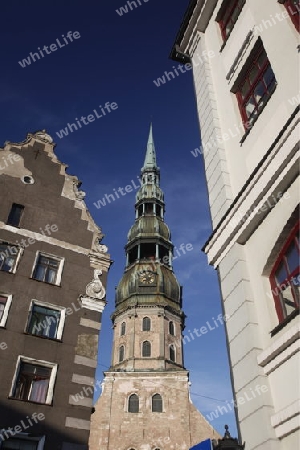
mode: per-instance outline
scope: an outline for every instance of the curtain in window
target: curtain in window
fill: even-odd
[[[44,281],[50,283],[55,284],[57,272],[58,270],[59,262],[53,259],[40,255],[38,259],[37,265],[35,271],[34,278],[39,279],[37,280]]]
[[[19,399],[32,401],[40,403],[45,403],[48,390],[49,383],[51,372],[51,368],[40,366],[22,362],[20,368],[19,376],[18,377],[14,397]]]
[[[57,336],[57,331],[59,323],[60,317],[60,311],[55,310],[46,308],[38,305],[34,305],[33,308],[29,326],[27,331],[36,335],[49,337],[55,339]]]
[[[32,383],[30,395],[29,400],[40,403],[45,403],[49,384],[49,379],[40,379],[36,378],[36,379],[32,381]]]

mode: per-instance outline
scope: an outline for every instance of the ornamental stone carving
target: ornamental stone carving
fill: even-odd
[[[106,291],[102,283],[99,279],[99,276],[101,276],[103,271],[96,269],[94,271],[94,279],[87,285],[86,290],[86,295],[91,298],[94,299],[102,300],[105,296],[106,295]]]

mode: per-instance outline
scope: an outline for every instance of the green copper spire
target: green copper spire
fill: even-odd
[[[148,169],[157,169],[155,148],[153,136],[152,123],[150,125],[149,139],[148,137],[147,149],[144,164],[142,171]]]

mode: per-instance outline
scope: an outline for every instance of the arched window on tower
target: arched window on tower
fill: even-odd
[[[152,412],[156,412],[160,413],[163,412],[163,407],[162,398],[160,394],[156,394],[152,396]]]
[[[126,323],[124,322],[122,322],[121,327],[121,334],[120,332],[121,336],[124,336],[126,332]]]
[[[145,357],[150,357],[151,355],[151,343],[148,341],[144,341],[142,345],[142,356]]]
[[[125,354],[125,348],[123,345],[119,347],[119,362],[122,362],[124,360]]]
[[[156,216],[161,217],[161,206],[157,204],[156,205]]]
[[[169,334],[173,336],[175,335],[175,328],[174,323],[175,322],[171,321],[169,323]]]
[[[300,272],[299,259],[300,253],[299,240],[298,235],[300,222],[298,222],[289,235],[281,249],[271,272],[270,279],[271,288],[273,295],[276,309],[279,320],[280,323],[289,316],[299,310],[299,304]]]
[[[135,394],[131,394],[128,400],[128,412],[133,413],[138,413],[139,411],[139,397]]]
[[[170,345],[169,349],[170,359],[172,362],[176,362],[176,356],[175,349],[174,345]]]
[[[151,321],[149,317],[144,317],[143,319],[142,330],[145,331],[150,331],[151,329]]]

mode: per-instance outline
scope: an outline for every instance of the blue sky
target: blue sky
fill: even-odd
[[[0,90],[1,120],[0,139],[1,145],[7,140],[15,142],[23,141],[27,133],[45,128],[57,144],[56,153],[61,160],[69,165],[69,174],[75,174],[83,182],[82,189],[87,193],[86,202],[95,220],[102,228],[105,235],[103,243],[107,245],[114,263],[110,270],[107,296],[108,304],[104,312],[99,351],[98,379],[102,379],[102,371],[109,367],[112,341],[110,316],[114,307],[114,291],[124,269],[125,259],[124,248],[128,231],[134,220],[134,206],[136,190],[99,209],[93,204],[108,194],[137,180],[144,158],[150,123],[152,117],[158,162],[161,169],[161,184],[166,200],[166,221],[171,229],[174,246],[191,243],[194,248],[174,261],[174,270],[183,288],[183,305],[187,317],[186,332],[213,322],[221,312],[219,288],[216,273],[207,263],[206,257],[200,250],[211,231],[206,184],[202,159],[192,155],[191,151],[201,144],[191,72],[185,73],[159,87],[152,82],[179,64],[167,59],[189,0],[151,0],[122,16],[115,11],[127,3],[123,0],[80,1],[70,0],[59,1],[13,0],[1,4],[1,59]],[[219,327],[185,344],[185,365],[190,371],[192,400],[205,416],[232,399],[223,326]],[[87,117],[107,102],[116,102],[119,108],[60,139],[56,133],[82,116]],[[223,434],[224,423],[228,423],[232,434],[236,434],[235,421],[231,412],[213,420],[212,425]],[[49,53],[33,62],[30,54],[46,46]],[[78,32],[81,36],[71,42],[65,37],[69,31]],[[23,67],[18,63],[29,56],[31,63]],[[56,43],[56,51],[50,51],[49,45]]]

